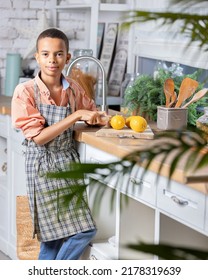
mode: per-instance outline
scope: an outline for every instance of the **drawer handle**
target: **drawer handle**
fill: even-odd
[[[143,181],[139,179],[133,178],[135,177],[130,177],[130,182],[137,185],[143,185]]]
[[[97,260],[97,258],[93,255],[91,255],[90,258],[90,260]]]
[[[92,157],[90,157],[90,161],[91,163],[95,163],[99,164],[102,163],[98,160]]]
[[[8,163],[4,162],[1,169],[2,169],[3,172],[6,172],[7,170],[7,164]]]
[[[181,206],[187,206],[188,205],[188,201],[179,199],[179,198],[175,196],[171,196],[171,199],[176,203]]]

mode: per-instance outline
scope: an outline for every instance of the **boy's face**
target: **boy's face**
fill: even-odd
[[[39,40],[38,45],[38,50],[36,54],[35,53],[35,57],[40,67],[41,71],[41,75],[52,76],[56,76],[61,74],[65,66],[69,61],[71,56],[67,51],[66,46],[63,40],[58,38],[51,38],[47,37]]]

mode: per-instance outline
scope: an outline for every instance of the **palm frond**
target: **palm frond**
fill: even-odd
[[[150,146],[145,147],[141,150],[128,154],[124,159],[135,163],[138,162],[141,164],[144,169],[144,173],[150,168],[152,163],[156,160],[158,160],[158,165],[157,176],[161,175],[162,166],[166,163],[170,166],[168,174],[168,179],[171,179],[179,164],[183,161],[184,171],[187,173],[193,171],[193,172],[204,166],[208,165],[208,151],[206,138],[200,130],[196,128],[189,127],[189,130],[185,131],[182,130],[169,132],[162,132],[156,135],[154,143]]]
[[[128,12],[124,18],[124,22],[122,26],[125,28],[128,28],[135,23],[142,23],[150,21],[155,21],[161,26],[165,26],[163,25],[170,26],[176,22],[180,20],[180,28],[179,32],[182,34],[186,34],[189,39],[189,44],[195,41],[198,41],[201,48],[206,46],[205,51],[207,51],[208,49],[207,45],[208,41],[208,15],[194,14],[187,13],[183,12],[171,12],[167,11],[163,12],[156,12],[148,11],[136,10],[130,12],[131,17]]]
[[[126,247],[133,250],[140,251],[142,252],[151,254],[156,255],[160,258],[166,260],[185,260],[189,259],[196,260],[207,260],[208,258],[208,251],[203,250],[199,250],[192,248],[191,249],[186,247],[178,246],[172,246],[168,244],[147,244],[140,242],[139,242],[135,244],[127,244]]]
[[[80,198],[84,193],[89,185],[90,186],[93,194],[92,196],[93,198],[92,205],[93,203],[93,213],[99,214],[99,207],[101,203],[103,195],[108,188],[107,186],[116,187],[112,192],[111,203],[111,211],[114,206],[115,189],[120,188],[122,184],[124,176],[130,173],[135,163],[131,162],[121,159],[120,161],[103,164],[87,163],[72,163],[68,166],[68,170],[63,171],[51,172],[47,173],[47,178],[52,178],[61,179],[70,180],[70,184],[64,188],[61,189],[65,192],[61,198],[66,206],[70,204],[73,199],[78,207],[80,200]],[[47,193],[58,193],[60,190],[54,190]],[[110,184],[113,180],[113,186]],[[54,199],[57,200],[57,197]]]

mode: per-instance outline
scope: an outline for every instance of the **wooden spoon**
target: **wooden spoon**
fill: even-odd
[[[169,107],[170,102],[171,98],[171,97],[174,93],[174,81],[170,78],[166,79],[166,80],[164,84],[164,91],[166,99],[166,107]]]
[[[171,96],[171,102],[170,102],[168,107],[170,108],[174,107],[177,101],[177,93],[174,91]]]
[[[181,106],[183,102],[193,94],[198,86],[198,82],[197,81],[192,79],[188,77],[184,78],[181,84],[179,91],[178,99],[176,104],[175,106],[176,108]]]
[[[203,88],[205,89],[202,89],[196,93],[195,94],[191,100],[184,105],[183,104],[182,108],[186,108],[187,107],[191,104],[197,101],[203,97],[205,96],[208,91],[208,88]]]

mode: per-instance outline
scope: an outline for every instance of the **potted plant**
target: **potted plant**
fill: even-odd
[[[154,78],[153,76],[145,74],[138,76],[131,87],[127,88],[124,95],[124,107],[126,107],[129,114],[140,115],[144,117],[149,121],[157,121],[157,106],[165,105],[165,97],[163,87],[166,79],[171,78],[174,80],[175,91],[178,96],[180,86],[182,81],[185,77],[189,77],[193,79],[198,81],[202,70],[200,69],[191,74],[187,75],[177,76],[172,78],[172,73],[166,70],[160,69],[157,74],[157,78]],[[190,104],[188,108],[188,124],[196,126],[196,120],[204,113],[200,109],[206,106],[207,102],[207,97],[203,97],[203,98],[194,103]],[[196,91],[203,89],[204,83],[200,82]]]

